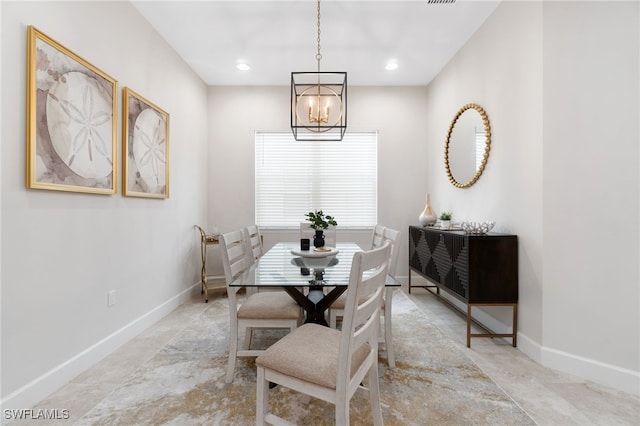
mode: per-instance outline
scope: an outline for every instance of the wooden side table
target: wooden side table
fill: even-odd
[[[208,303],[208,294],[209,290],[221,289],[226,287],[226,284],[224,275],[220,275],[208,274],[206,266],[207,256],[207,247],[211,245],[218,245],[219,243],[217,235],[207,234],[203,228],[197,225],[196,226],[201,235],[201,294],[205,294],[205,303]]]

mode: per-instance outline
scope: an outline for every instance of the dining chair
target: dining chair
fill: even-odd
[[[257,329],[296,329],[302,320],[302,311],[299,305],[288,295],[284,291],[278,292],[257,292],[247,296],[242,303],[238,304],[237,292],[241,287],[230,287],[229,284],[233,281],[249,266],[247,251],[247,247],[242,229],[222,234],[219,239],[221,248],[222,260],[225,276],[229,307],[230,322],[229,327],[229,356],[226,383],[233,382],[236,357],[256,356],[264,352],[264,349],[251,349],[252,330]],[[244,343],[239,349],[238,344],[239,336],[244,329]]]
[[[383,320],[384,328],[380,327],[381,339],[384,345],[387,355],[387,362],[390,367],[395,367],[395,355],[393,349],[392,322],[392,297],[396,287],[386,287],[385,289],[381,314]],[[387,243],[392,247],[390,256],[389,273],[390,277],[395,277],[400,247],[399,240],[400,232],[389,228],[376,225],[372,239],[372,248],[379,247]],[[346,301],[344,293],[332,304],[329,310],[329,324],[331,328],[337,328],[337,319],[344,316],[344,308]],[[380,237],[376,236],[376,232],[381,232]],[[383,229],[376,229],[378,227]]]
[[[337,330],[317,324],[304,324],[271,346],[256,359],[257,377],[256,425],[270,424],[290,424],[269,411],[269,382],[321,399],[335,405],[335,425],[349,425],[349,402],[357,389],[368,391],[374,425],[382,425],[377,359],[379,318],[385,281],[389,265],[391,246],[387,244],[380,248],[354,254],[351,267],[342,330]],[[363,381],[366,376],[368,389],[363,386]]]
[[[336,227],[330,224],[327,229],[325,229],[323,233],[325,237],[325,246],[330,247],[336,247],[337,239]],[[309,238],[312,246],[313,246],[313,241],[315,234],[315,229],[311,228],[310,223],[308,222],[300,222],[300,238]]]

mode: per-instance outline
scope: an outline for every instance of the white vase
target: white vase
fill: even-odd
[[[427,202],[424,210],[419,216],[419,221],[422,226],[432,225],[436,222],[437,218],[435,213],[430,204],[430,194],[427,194],[427,199],[426,197]]]
[[[449,220],[441,220],[441,227],[445,229],[449,229],[451,224],[451,221]]]

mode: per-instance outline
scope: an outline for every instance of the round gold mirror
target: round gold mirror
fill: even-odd
[[[452,184],[459,188],[467,188],[474,184],[483,172],[489,155],[491,138],[491,130],[488,117],[483,108],[475,104],[465,104],[455,115],[449,127],[446,140],[444,157],[447,176]]]

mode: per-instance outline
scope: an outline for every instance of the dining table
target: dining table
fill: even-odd
[[[259,289],[269,289],[280,288],[289,294],[306,312],[306,323],[316,323],[328,326],[325,316],[327,310],[338,297],[346,291],[349,283],[352,259],[355,253],[365,250],[355,243],[349,242],[337,243],[335,247],[330,247],[318,249],[312,246],[309,250],[301,250],[300,243],[288,242],[278,242],[253,264],[228,285],[232,287],[255,287]],[[400,283],[388,274],[384,286],[389,287],[400,287]]]

